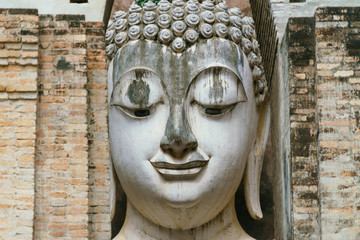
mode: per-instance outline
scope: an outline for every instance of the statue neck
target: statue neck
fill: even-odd
[[[247,235],[238,222],[234,205],[234,198],[230,202],[220,214],[209,222],[199,227],[187,230],[176,230],[162,227],[153,223],[142,216],[132,205],[128,200],[125,222],[120,233],[115,238],[115,240],[127,240],[131,239],[138,240],[157,240],[162,239],[181,240],[185,239],[192,240],[216,240],[220,239],[225,240],[249,240],[254,239]]]

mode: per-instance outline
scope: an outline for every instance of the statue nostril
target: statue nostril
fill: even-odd
[[[168,144],[161,144],[161,149],[165,152],[170,153],[170,154],[174,152],[173,148]]]
[[[198,145],[196,140],[194,141],[192,141],[187,144],[186,148],[188,149],[195,150],[196,149]]]

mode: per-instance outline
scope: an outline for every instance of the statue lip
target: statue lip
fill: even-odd
[[[193,160],[195,161],[185,162],[187,163],[175,164],[171,163],[162,161],[158,162],[151,162],[151,163],[155,168],[168,169],[177,170],[181,170],[197,168],[205,166],[208,162],[210,160]]]
[[[161,151],[156,154],[150,161],[151,165],[160,173],[165,176],[187,176],[194,175],[198,173],[206,166],[210,159],[210,157],[208,156],[199,149],[194,152],[185,159],[183,160],[176,160],[168,156]]]

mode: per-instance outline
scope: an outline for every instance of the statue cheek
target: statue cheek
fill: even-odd
[[[149,160],[159,151],[161,138],[163,137],[165,130],[166,123],[169,113],[167,104],[158,107],[154,114],[147,118],[139,120],[131,118],[115,106],[110,107],[109,116],[109,131],[112,154],[116,152],[117,154],[116,158],[123,160],[124,159],[130,159],[127,161],[136,161]]]
[[[212,155],[216,152],[222,152],[223,148],[230,145],[235,143],[232,141],[235,122],[233,119],[233,113],[228,113],[225,115],[218,118],[215,118],[211,116],[207,116],[199,111],[199,109],[195,106],[190,106],[188,113],[189,124],[198,142],[200,148],[204,150],[208,154]]]

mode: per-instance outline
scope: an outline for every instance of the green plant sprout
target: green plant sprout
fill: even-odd
[[[135,3],[140,6],[143,7],[146,2],[151,1],[156,4],[161,0],[135,0]],[[172,2],[172,0],[167,0],[170,2]]]

